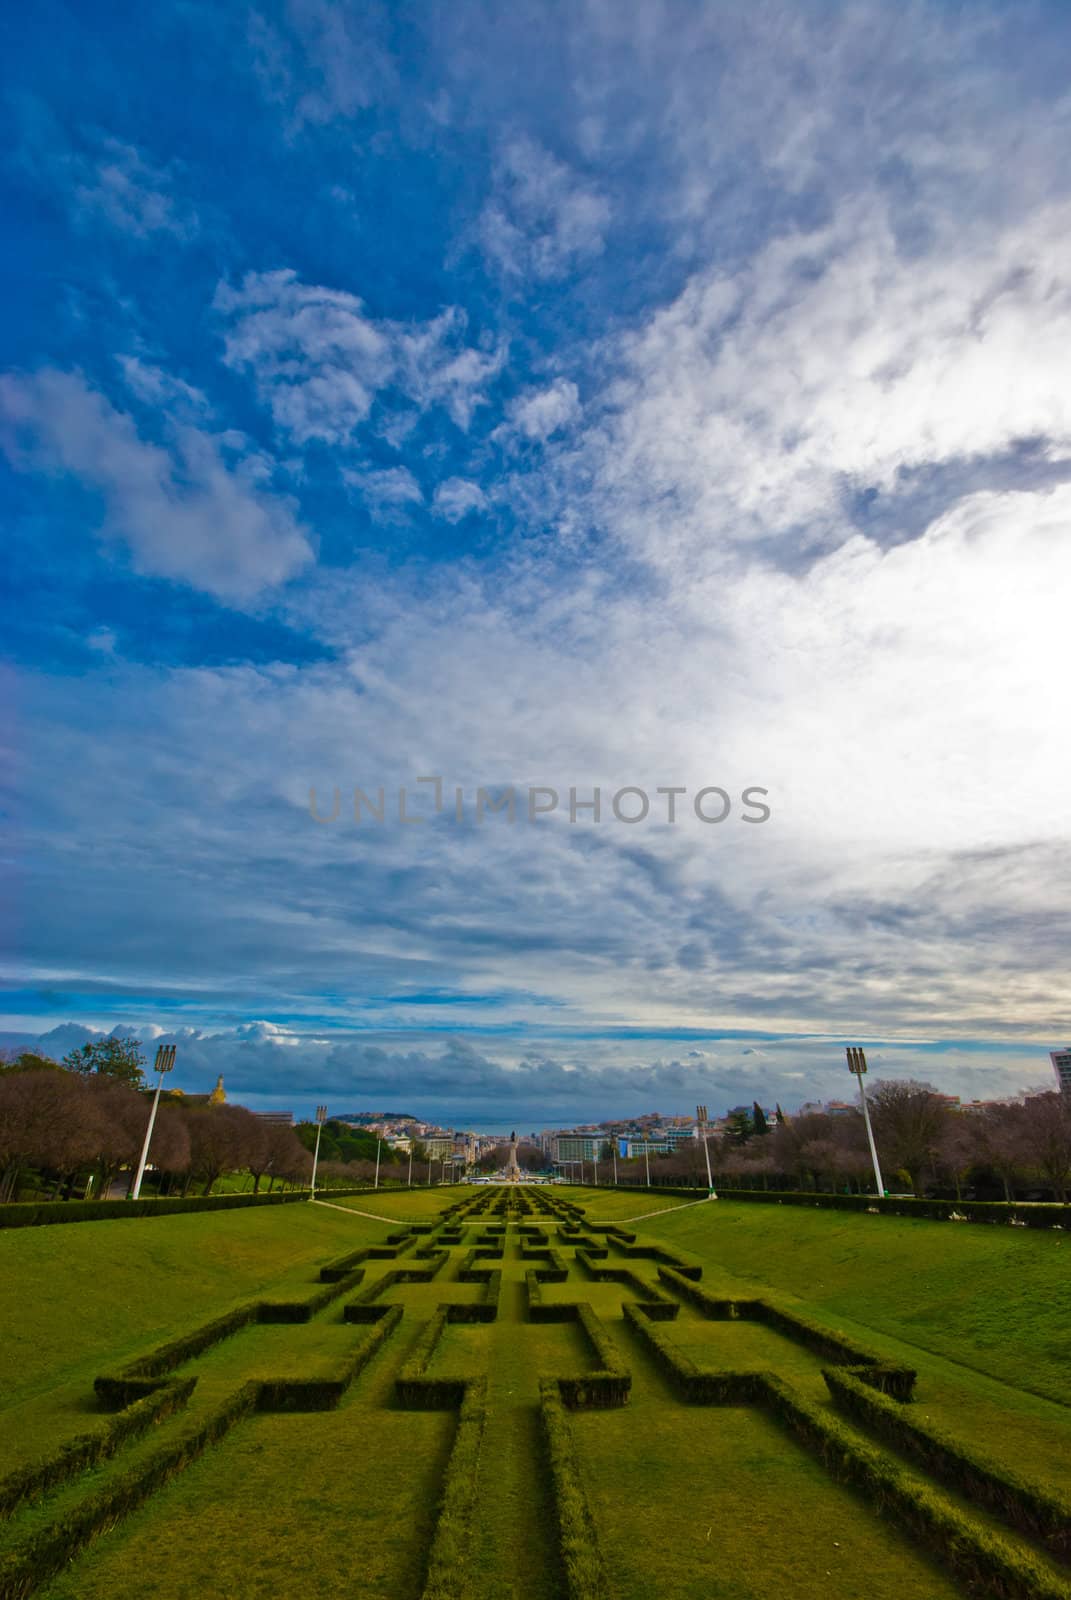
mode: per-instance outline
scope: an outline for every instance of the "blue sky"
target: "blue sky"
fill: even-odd
[[[281,6],[40,7],[7,24],[2,180],[11,247],[0,262],[0,511],[4,533],[4,1037],[66,1040],[119,1027],[177,1040],[189,1088],[224,1074],[235,1097],[304,1110],[318,1098],[536,1126],[622,1110],[843,1094],[843,1043],[868,1043],[876,1070],[984,1096],[1045,1082],[1047,1050],[1069,1039],[1066,612],[1071,586],[1071,278],[1068,267],[1071,20],[1064,6],[604,3],[355,5],[296,0]],[[611,801],[624,788],[650,797],[642,820],[620,820]],[[384,822],[354,820],[353,789],[384,796]],[[516,792],[518,813],[477,811],[479,788]],[[726,791],[724,822],[695,814],[702,789]],[[746,789],[765,790],[768,819],[747,815]]]

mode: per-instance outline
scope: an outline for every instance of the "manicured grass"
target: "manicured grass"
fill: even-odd
[[[457,1424],[457,1410],[402,1410],[396,1402],[394,1381],[443,1303],[474,1304],[484,1286],[456,1280],[480,1232],[504,1222],[487,1208],[459,1223],[462,1239],[430,1284],[390,1284],[376,1303],[403,1308],[401,1319],[335,1409],[307,1414],[250,1414],[38,1591],[44,1600],[257,1600],[312,1591],[330,1600],[359,1593],[379,1600],[418,1600]],[[565,1413],[614,1600],[948,1600],[961,1591],[874,1505],[833,1480],[812,1452],[756,1405],[685,1405],[621,1312],[635,1288],[591,1279],[551,1223],[551,1244],[569,1267],[569,1280],[542,1286],[544,1304],[587,1302],[634,1377],[627,1406]],[[1051,1235],[718,1203],[681,1210],[682,1201],[627,1192],[554,1190],[555,1197],[587,1204],[589,1222],[661,1213],[635,1226],[641,1244],[659,1240],[704,1262],[703,1288],[752,1296],[767,1290],[861,1343],[919,1368],[918,1411],[1036,1481],[1062,1474],[1071,1491],[1071,1410],[962,1364],[992,1355],[957,1288],[974,1272],[975,1297],[1009,1296],[1013,1280],[1038,1300]],[[307,1299],[318,1289],[318,1266],[482,1192],[460,1188],[351,1197],[336,1204],[27,1231],[12,1242],[29,1320],[48,1347],[39,1353],[24,1336],[27,1376],[8,1349],[0,1357],[23,1385],[17,1405],[0,1414],[8,1467],[15,1423],[31,1428],[36,1456],[47,1444],[104,1423],[92,1409],[92,1377],[254,1298]],[[564,1600],[558,1514],[538,1409],[540,1375],[591,1372],[599,1364],[577,1323],[529,1322],[524,1259],[514,1212],[501,1259],[476,1264],[502,1273],[495,1323],[446,1324],[425,1372],[436,1380],[487,1376],[487,1415],[476,1473],[477,1517],[465,1536],[465,1581],[454,1600]],[[344,1322],[343,1306],[398,1268],[422,1265],[412,1248],[396,1259],[365,1262],[363,1277],[307,1323],[247,1326],[177,1370],[198,1380],[185,1410],[0,1526],[0,1583],[5,1551],[129,1476],[143,1483],[163,1449],[192,1436],[251,1379],[329,1379],[346,1370],[370,1325]],[[687,1300],[675,1320],[659,1324],[663,1336],[703,1369],[770,1371],[831,1417],[819,1359],[783,1334],[748,1320],[709,1321]],[[918,1312],[932,1306],[941,1271],[952,1286],[958,1361],[919,1341],[907,1346],[898,1296],[914,1295],[911,1326],[931,1326]],[[1044,1371],[1057,1325],[1043,1308],[1032,1322],[1017,1306],[1007,1340],[1021,1336]],[[88,1299],[84,1323],[64,1308],[72,1280]],[[642,1281],[659,1283],[655,1261],[628,1259]],[[36,1269],[45,1267],[41,1304],[34,1295]],[[625,1264],[611,1241],[609,1266]]]
[[[644,1223],[644,1232],[687,1249],[740,1284],[776,1286],[835,1316],[841,1315],[1025,1389],[1066,1404],[1071,1401],[1071,1240],[1065,1234],[974,1224],[958,1224],[717,1201]]]
[[[681,1408],[639,1350],[629,1345],[627,1353],[639,1377],[631,1405],[623,1411],[579,1414],[571,1420],[615,1600],[772,1600],[784,1596],[842,1600],[951,1600],[961,1592],[892,1528],[877,1519],[852,1493],[832,1483],[816,1461],[759,1412],[745,1407]]]
[[[38,1457],[62,1439],[92,1428],[98,1412],[92,1396],[93,1377],[235,1306],[268,1293],[302,1299],[313,1292],[318,1265],[345,1251],[383,1236],[385,1226],[327,1209],[299,1205],[177,1216],[119,1224],[108,1221],[0,1232],[0,1275],[18,1310],[7,1318],[0,1350],[0,1390],[3,1394],[4,1455],[9,1467]]]
[[[86,1554],[72,1570],[42,1592],[43,1600],[210,1600],[313,1594],[325,1600],[353,1600],[354,1595],[403,1597],[419,1594],[424,1552],[431,1534],[438,1490],[456,1423],[452,1413],[405,1413],[391,1407],[391,1386],[404,1346],[388,1344],[337,1411],[307,1415],[254,1416]],[[296,1347],[301,1330],[287,1329]]]

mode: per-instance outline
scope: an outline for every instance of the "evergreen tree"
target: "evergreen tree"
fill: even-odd
[[[757,1101],[753,1103],[752,1121],[753,1123],[753,1132],[757,1135],[763,1135],[767,1133],[769,1126],[767,1117]]]
[[[144,1059],[139,1041],[133,1038],[109,1037],[70,1051],[63,1059],[63,1066],[71,1071],[85,1076],[99,1074],[127,1084],[134,1088],[141,1088],[144,1084]]]

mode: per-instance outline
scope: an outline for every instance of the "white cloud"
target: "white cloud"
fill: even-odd
[[[595,188],[584,183],[567,167],[528,137],[510,141],[502,150],[495,175],[494,193],[481,214],[477,233],[483,252],[502,270],[511,275],[553,280],[573,270],[580,261],[601,253],[612,213],[608,201]]]
[[[579,393],[576,384],[562,377],[545,389],[533,391],[516,399],[509,408],[508,426],[528,439],[543,441],[575,421],[580,414]]]
[[[192,238],[198,231],[199,223],[196,211],[188,201],[175,194],[171,170],[154,166],[134,147],[112,138],[104,138],[96,159],[70,157],[66,163],[75,177],[74,198],[81,212],[99,215],[119,230],[140,239],[163,233],[182,241]]]
[[[617,347],[625,375],[608,390],[606,422],[587,453],[617,532],[657,563],[672,567],[684,550],[714,558],[734,541],[805,531],[805,544],[837,543],[845,533],[844,487],[894,492],[903,472],[1011,450],[1021,440],[1042,438],[1049,455],[1071,456],[1071,399],[1064,379],[1071,356],[1071,278],[1062,259],[1071,208],[1047,208],[1025,225],[977,238],[951,238],[928,256],[907,258],[900,252],[882,205],[850,203],[826,228],[776,239],[736,276],[698,272],[678,299]]]
[[[362,301],[350,293],[302,283],[292,270],[247,274],[237,289],[221,283],[215,298],[216,309],[226,318],[225,360],[233,369],[251,371],[263,401],[270,406],[276,425],[299,445],[317,440],[336,445],[347,445],[370,414],[380,392],[391,389],[420,410],[443,407],[461,430],[468,428],[474,409],[484,401],[484,390],[502,365],[504,350],[485,351],[465,344],[466,318],[455,307],[424,323],[410,323],[368,317]]]
[[[29,375],[9,374],[0,377],[0,410],[5,448],[17,466],[72,475],[101,495],[104,505],[103,536],[126,544],[138,572],[184,582],[232,603],[242,603],[293,576],[312,559],[310,546],[291,501],[257,486],[265,465],[253,455],[228,463],[222,438],[187,422],[174,422],[163,445],[141,438],[132,416],[115,408],[80,375],[44,369]]]
[[[342,476],[347,485],[357,490],[374,506],[381,509],[401,508],[407,505],[423,503],[423,495],[418,482],[410,471],[402,466],[393,468],[361,470],[343,469]]]
[[[433,499],[434,513],[455,524],[471,513],[485,509],[488,503],[486,495],[477,483],[453,476],[437,486]]]

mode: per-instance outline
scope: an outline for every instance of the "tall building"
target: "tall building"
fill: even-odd
[[[1050,1060],[1057,1077],[1061,1092],[1071,1097],[1071,1049],[1050,1051]]]

